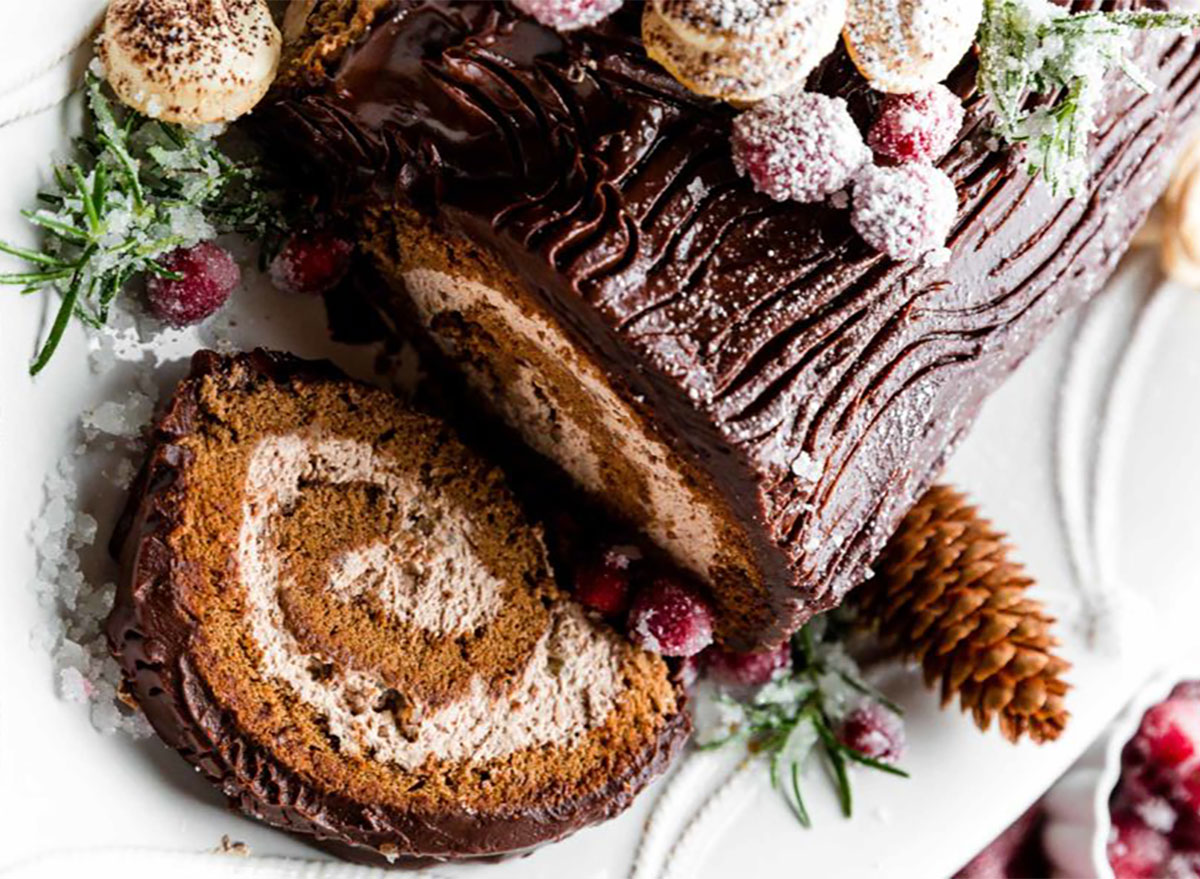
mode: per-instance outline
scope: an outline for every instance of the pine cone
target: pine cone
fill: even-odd
[[[1063,700],[1069,686],[1061,677],[1071,666],[1053,652],[1059,643],[1050,631],[1054,621],[1038,602],[1025,594],[1033,581],[1008,556],[1009,546],[1004,535],[995,531],[957,491],[945,486],[936,486],[926,493],[904,520],[874,566],[875,576],[850,594],[860,618],[876,628],[885,647],[920,663],[928,686],[940,684],[943,706],[958,693],[964,711],[970,711],[980,729],[987,730],[995,714],[1004,737],[1014,742],[1025,734],[1038,743],[1057,739],[1068,719]]]

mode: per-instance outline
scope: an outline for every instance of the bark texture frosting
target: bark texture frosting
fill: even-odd
[[[510,274],[537,308],[604,374],[644,427],[672,450],[669,464],[711,504],[737,563],[701,574],[714,594],[726,643],[743,647],[777,642],[814,613],[833,606],[860,580],[904,513],[933,479],[987,397],[1061,315],[1100,288],[1164,183],[1178,127],[1196,106],[1200,59],[1194,41],[1178,36],[1143,41],[1136,56],[1160,88],[1150,95],[1114,79],[1086,192],[1072,201],[1056,199],[1022,170],[1020,154],[995,148],[969,56],[947,81],[967,104],[963,133],[941,164],[955,182],[959,204],[945,265],[890,261],[874,252],[850,228],[847,212],[829,206],[773,202],[739,177],[728,152],[733,109],[690,93],[647,57],[638,39],[638,3],[596,28],[562,36],[494,3],[401,2],[379,10],[367,32],[309,64],[295,66],[262,118],[281,154],[327,184],[337,203],[373,212],[372,236],[385,239],[378,216],[413,210],[423,218],[374,248],[401,288],[382,311],[400,315],[405,273],[421,266],[415,234],[448,242],[446,262],[482,260]],[[840,50],[811,75],[809,88],[845,97],[862,125],[879,100]]]

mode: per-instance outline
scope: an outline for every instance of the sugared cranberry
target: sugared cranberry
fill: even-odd
[[[843,745],[868,757],[886,763],[896,763],[902,757],[905,745],[904,727],[901,719],[893,712],[874,702],[865,702],[847,715],[837,730],[837,738]]]
[[[1169,879],[1200,879],[1200,852],[1190,851],[1188,852],[1177,852],[1168,859],[1163,875]]]
[[[344,278],[350,266],[353,247],[352,243],[324,231],[294,234],[270,263],[269,275],[274,286],[285,292],[300,294],[317,295],[328,291]]]
[[[1194,757],[1200,744],[1200,703],[1189,700],[1172,698],[1150,708],[1143,717],[1137,738],[1145,747],[1150,760],[1166,767],[1176,767]]]
[[[623,0],[512,0],[515,7],[544,25],[559,31],[569,31],[597,24],[621,7]]]
[[[1200,768],[1197,768],[1181,779],[1176,790],[1175,797],[1176,802],[1182,811],[1196,819],[1196,824],[1200,826]]]
[[[703,666],[708,675],[720,683],[745,686],[757,686],[767,683],[778,670],[787,668],[790,664],[790,645],[786,642],[777,648],[760,652],[742,653],[724,650],[714,646],[707,649],[702,656]]]
[[[867,142],[875,153],[900,162],[935,162],[944,156],[954,144],[964,120],[964,110],[961,100],[945,86],[940,84],[926,91],[904,95],[889,95],[883,100],[877,116],[868,133]]]
[[[935,167],[919,164],[907,164],[889,168],[877,167],[868,168],[855,182],[851,223],[861,237],[875,249],[897,260],[913,259],[943,247],[957,213],[958,200],[954,184],[945,173]]]
[[[607,615],[615,615],[624,612],[629,605],[631,555],[618,548],[612,548],[599,558],[583,564],[576,571],[574,581],[576,599],[582,603]]]
[[[212,242],[206,241],[187,248],[179,248],[160,258],[159,262],[168,270],[181,276],[178,280],[152,275],[147,280],[146,291],[149,308],[157,318],[175,327],[182,327],[201,321],[216,312],[227,300],[240,279],[240,269],[230,254]]]
[[[1146,826],[1142,821],[1132,814],[1124,813],[1113,817],[1107,848],[1109,862],[1117,879],[1153,879],[1170,856],[1171,848],[1167,838]]]
[[[847,186],[855,174],[871,157],[843,99],[814,93],[794,92],[768,98],[738,116],[733,123],[731,144],[734,163],[739,173],[749,177],[755,189],[776,200],[819,201]]]
[[[697,654],[712,642],[712,615],[708,603],[693,590],[670,579],[658,578],[635,595],[630,609],[627,624],[630,639],[643,648],[667,656],[691,656]]]
[[[1178,819],[1172,832],[1171,839],[1173,846],[1178,850],[1195,850],[1200,851],[1200,813],[1189,808],[1185,802],[1176,801]]]
[[[1200,681],[1184,681],[1175,685],[1171,693],[1170,698],[1186,699],[1191,700],[1200,701]]]

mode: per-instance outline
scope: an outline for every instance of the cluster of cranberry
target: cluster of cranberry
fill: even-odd
[[[1200,879],[1200,681],[1180,683],[1167,699],[1147,711],[1136,734],[1123,751],[1121,780],[1111,799],[1112,828],[1108,842],[1108,858],[1118,879]]]
[[[685,680],[690,684],[701,674],[721,685],[736,688],[757,688],[790,671],[793,660],[789,641],[766,651],[741,653],[726,650],[713,643],[713,613],[705,597],[679,574],[657,572],[642,579],[642,553],[634,547],[611,547],[576,568],[573,580],[574,596],[579,602],[618,623],[623,620],[628,639],[645,649],[669,657],[682,658]],[[902,755],[905,737],[898,717],[873,702],[865,702],[845,716],[836,732],[841,743],[870,758],[894,764]]]
[[[809,203],[825,201],[849,189],[852,193],[851,221],[858,234],[875,249],[896,259],[914,259],[943,247],[958,209],[957,195],[952,180],[934,164],[952,148],[964,121],[964,109],[958,97],[942,84],[919,93],[884,96],[864,141],[844,99],[804,91],[768,98],[738,116],[733,125],[732,147],[735,166],[758,190],[776,199]]]
[[[190,247],[177,249],[165,255],[160,262],[170,275],[152,275],[147,282],[147,304],[152,314],[171,326],[181,327],[200,322],[213,314],[223,306],[240,281],[240,268],[230,253],[211,241],[204,241]],[[354,248],[352,244],[326,231],[296,233],[285,244],[270,265],[269,274],[274,286],[285,292],[306,295],[318,295],[332,289],[348,272]]]

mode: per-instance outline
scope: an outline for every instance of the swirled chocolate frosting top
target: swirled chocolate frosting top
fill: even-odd
[[[517,15],[505,4],[416,2],[392,7],[316,81],[283,90],[266,114],[291,157],[330,181],[339,199],[396,199],[429,212],[441,225],[500,254],[664,431],[680,452],[704,471],[744,523],[767,586],[762,605],[744,612],[726,640],[744,645],[774,641],[815,612],[832,606],[858,581],[899,520],[937,473],[988,393],[1017,365],[1061,313],[1090,296],[1108,276],[1163,184],[1178,123],[1195,107],[1200,62],[1194,42],[1175,35],[1142,41],[1134,55],[1160,87],[1150,95],[1114,79],[1094,149],[1091,182],[1075,200],[1056,198],[1023,171],[1019,155],[996,149],[984,100],[974,93],[974,61],[967,57],[947,83],[964,99],[968,118],[956,145],[940,164],[956,183],[960,205],[947,263],[896,262],[873,252],[850,228],[847,210],[772,200],[754,191],[733,167],[728,140],[733,108],[690,93],[645,56],[637,35],[641,4],[633,3],[600,27],[563,36]],[[845,97],[860,124],[870,119],[877,99],[840,50],[813,73],[808,88]]]

